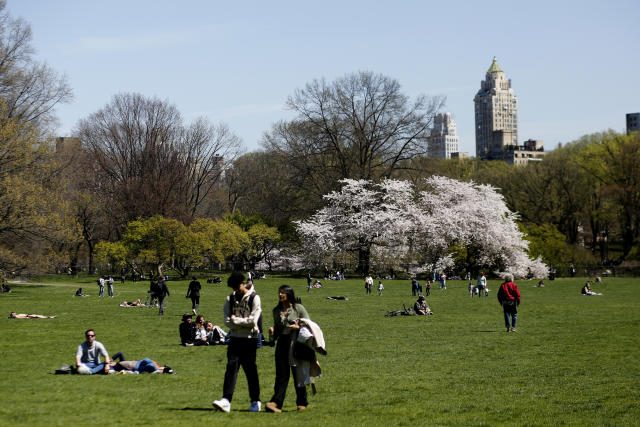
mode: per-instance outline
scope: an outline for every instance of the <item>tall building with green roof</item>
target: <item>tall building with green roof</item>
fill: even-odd
[[[518,125],[517,121],[518,101],[511,86],[511,80],[506,78],[504,72],[498,64],[495,56],[491,65],[486,74],[486,78],[481,83],[481,87],[474,98],[475,114],[476,156],[485,159],[503,159],[503,153],[511,147],[517,146],[518,136]]]

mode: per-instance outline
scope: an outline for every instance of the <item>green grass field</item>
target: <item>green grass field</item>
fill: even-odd
[[[518,281],[522,296],[517,333],[505,333],[501,309],[495,297],[498,283],[490,280],[490,298],[469,299],[466,281],[449,281],[447,291],[433,289],[427,301],[436,315],[386,318],[383,313],[413,304],[409,281],[385,281],[384,296],[365,295],[362,279],[328,283],[308,294],[304,278],[271,278],[255,282],[265,310],[265,328],[271,325],[271,309],[276,303],[279,284],[292,284],[313,319],[324,329],[329,356],[319,358],[324,371],[307,412],[295,410],[295,394],[290,383],[283,414],[248,413],[249,400],[245,377],[241,371],[230,415],[212,410],[211,401],[221,397],[227,347],[180,347],[178,329],[181,314],[190,310],[190,300],[185,299],[187,282],[169,281],[170,295],[165,316],[157,316],[157,309],[118,307],[119,302],[145,297],[148,283],[116,285],[116,298],[98,298],[94,278],[74,280],[62,276],[42,283],[15,284],[12,293],[0,295],[0,376],[1,384],[0,425],[64,426],[87,425],[269,425],[516,425],[640,425],[640,279],[609,278],[594,287],[602,296],[584,297],[579,294],[582,279],[559,279],[540,289],[531,281]],[[53,375],[55,369],[72,362],[86,328],[92,328],[111,354],[122,350],[129,359],[150,357],[177,370],[177,375],[119,375],[99,376]],[[225,285],[203,285],[200,312],[217,324],[221,324],[223,299],[230,291]],[[257,351],[263,403],[272,396],[274,377],[273,347]],[[56,319],[6,319],[10,311],[58,315]],[[72,296],[79,285],[92,296],[84,298]],[[326,300],[331,295],[345,295],[349,301]]]

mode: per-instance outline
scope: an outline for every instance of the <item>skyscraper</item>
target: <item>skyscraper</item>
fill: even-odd
[[[481,82],[481,87],[474,98],[475,110],[476,155],[483,159],[502,159],[505,147],[517,146],[518,135],[517,114],[518,107],[517,99],[511,86],[511,80],[505,78],[505,74],[498,64],[495,56],[492,63],[486,74],[485,80]]]
[[[434,119],[434,126],[431,133],[429,148],[429,156],[434,157],[447,158],[451,158],[451,154],[459,152],[459,143],[455,123],[451,117],[451,113],[438,113]]]

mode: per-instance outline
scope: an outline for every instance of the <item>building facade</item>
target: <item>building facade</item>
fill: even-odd
[[[451,113],[440,113],[435,116],[434,123],[429,142],[429,156],[443,158],[451,158],[452,153],[457,153],[459,149],[459,141],[454,120],[451,118]]]
[[[519,146],[508,146],[502,153],[501,159],[510,164],[517,165],[526,165],[530,163],[543,161],[542,160],[548,153],[544,151],[543,141],[529,139]]]
[[[627,114],[626,115],[626,130],[628,136],[631,132],[637,131],[640,131],[640,113],[629,113]]]
[[[511,79],[506,79],[504,71],[500,68],[494,56],[493,62],[486,74],[486,78],[481,83],[481,87],[474,98],[475,114],[476,155],[482,159],[502,159],[504,150],[508,151],[510,147],[516,147],[518,139],[518,100],[511,86]]]

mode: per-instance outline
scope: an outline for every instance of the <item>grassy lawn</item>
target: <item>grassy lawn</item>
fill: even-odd
[[[428,301],[435,316],[384,318],[384,312],[414,305],[409,281],[385,281],[384,296],[365,295],[362,279],[327,283],[307,294],[305,278],[271,278],[255,282],[265,310],[265,328],[271,325],[271,308],[276,304],[278,286],[286,282],[294,287],[311,316],[324,330],[329,356],[320,358],[324,375],[318,382],[319,394],[310,397],[310,408],[304,412],[295,411],[295,393],[290,383],[283,414],[248,413],[249,400],[245,376],[240,372],[230,415],[213,411],[210,401],[221,397],[226,358],[226,347],[180,347],[178,332],[181,314],[190,310],[186,281],[168,281],[170,292],[165,316],[157,316],[157,309],[119,307],[118,303],[145,297],[149,282],[116,284],[116,298],[97,298],[97,286],[93,278],[73,280],[61,277],[44,281],[12,285],[13,293],[0,295],[0,379],[3,386],[0,425],[72,426],[81,425],[245,425],[252,422],[267,425],[556,425],[640,425],[640,279],[608,278],[593,288],[604,296],[584,297],[579,294],[582,279],[559,279],[538,289],[533,281],[518,281],[522,296],[517,333],[505,333],[501,309],[495,297],[498,283],[490,280],[490,298],[469,299],[466,281],[450,281],[446,292],[433,288]],[[126,375],[92,376],[52,375],[55,369],[72,362],[86,328],[91,328],[112,355],[121,350],[130,359],[149,357],[176,370],[178,375]],[[224,297],[230,292],[226,285],[203,284],[200,313],[220,325]],[[273,347],[257,351],[263,403],[272,396],[274,375]],[[6,319],[10,311],[58,315],[56,319]],[[75,289],[81,286],[91,297],[73,297]],[[326,300],[331,295],[345,295],[349,301]]]

